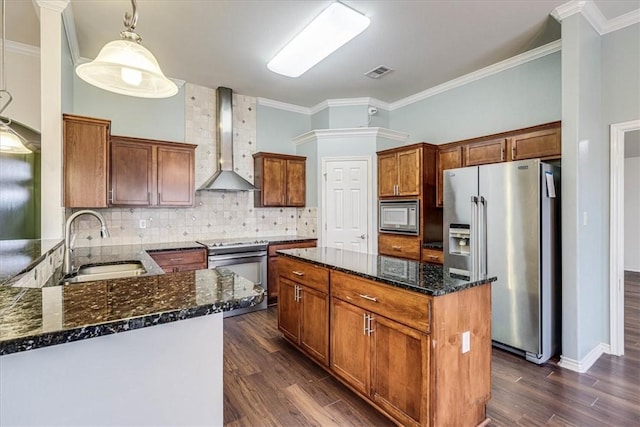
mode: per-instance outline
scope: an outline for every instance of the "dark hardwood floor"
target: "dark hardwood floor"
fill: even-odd
[[[226,426],[392,426],[392,422],[382,416],[286,342],[276,328],[276,311],[273,307],[268,310],[225,319],[224,342],[224,421]],[[587,373],[581,374],[558,367],[555,362],[537,366],[511,354],[497,349],[493,349],[492,384],[492,398],[488,405],[487,412],[493,426],[640,426],[640,273],[626,273],[625,278],[625,355],[621,357],[603,355]]]

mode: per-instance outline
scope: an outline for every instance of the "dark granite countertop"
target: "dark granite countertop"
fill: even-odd
[[[283,235],[279,236],[267,236],[263,238],[269,241],[270,244],[278,244],[293,243],[300,242],[304,241],[317,240],[317,237],[310,237],[294,235]]]
[[[443,249],[443,242],[431,242],[427,243],[423,243],[423,248],[430,249],[438,250],[442,251]]]
[[[139,276],[131,278],[107,280],[40,288],[0,287],[0,355],[8,354],[161,324],[259,304],[265,296],[265,289],[223,267],[215,270],[206,270]]]
[[[64,243],[59,239],[53,239],[49,240],[43,239],[31,239],[29,240],[0,240],[0,287],[16,276],[31,269],[45,258],[47,254],[51,253]]]
[[[392,257],[375,255],[325,247],[318,248],[280,250],[278,254],[311,262],[311,263],[405,289],[433,296],[440,296],[497,280],[493,277],[478,281],[469,281],[453,277],[446,273],[441,265],[436,265]]]

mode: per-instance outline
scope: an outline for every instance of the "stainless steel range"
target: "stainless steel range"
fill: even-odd
[[[268,241],[264,240],[252,240],[237,238],[231,238],[229,239],[201,240],[196,242],[208,247],[208,268],[213,269],[217,267],[224,267],[249,280],[263,287],[266,292],[267,286],[266,280],[267,276],[267,251]],[[267,300],[266,295],[263,302],[252,307],[233,310],[224,312],[224,317],[233,316],[267,308]]]

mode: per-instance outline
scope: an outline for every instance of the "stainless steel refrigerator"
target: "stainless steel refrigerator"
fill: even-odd
[[[559,350],[560,336],[560,272],[559,191],[560,169],[539,160],[524,160],[448,170],[444,171],[444,267],[450,274],[473,279],[496,276],[498,280],[492,284],[492,338],[495,345],[525,356],[527,360],[539,364],[545,362]]]

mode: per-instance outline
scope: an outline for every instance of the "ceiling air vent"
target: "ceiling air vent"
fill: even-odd
[[[366,73],[365,74],[366,76],[371,78],[373,79],[377,79],[387,74],[392,71],[394,71],[390,68],[382,65],[373,69]]]

